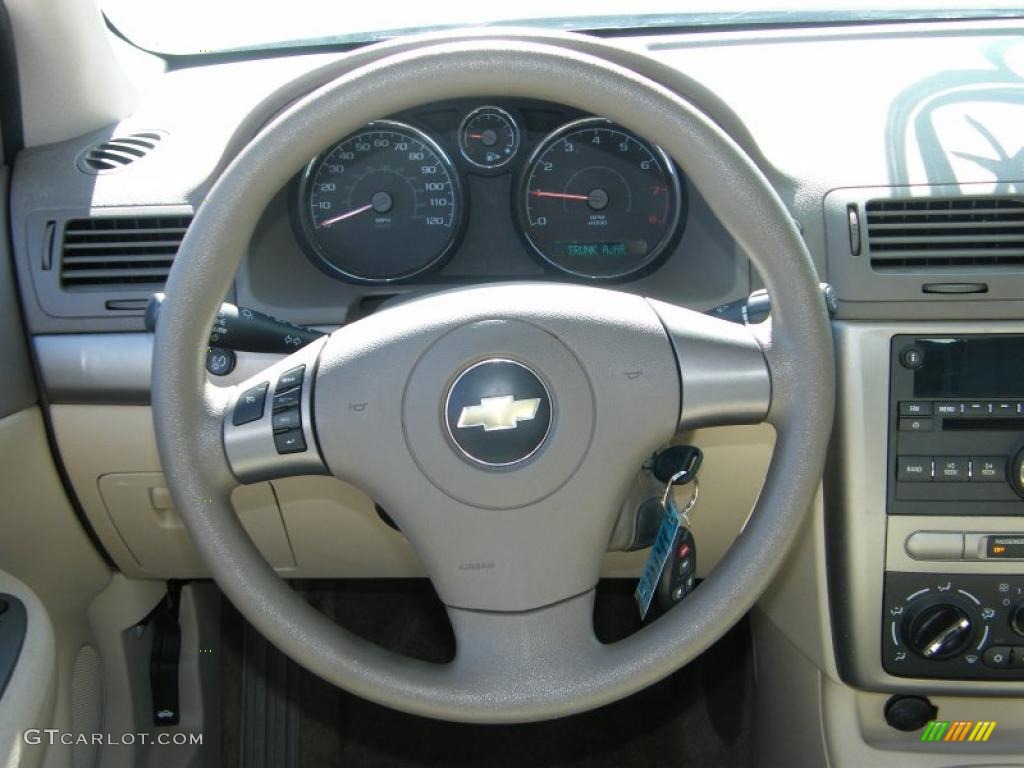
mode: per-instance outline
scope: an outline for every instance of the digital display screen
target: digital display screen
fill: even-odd
[[[631,241],[557,241],[553,244],[553,248],[559,255],[574,258],[592,258],[596,259],[607,258],[638,257],[643,256],[647,253],[648,245],[646,240],[635,240]]]
[[[976,338],[942,338],[920,339],[913,344],[923,350],[923,365],[914,372],[914,396],[924,398],[951,398],[978,397],[995,398],[1024,396],[1024,337],[1018,336]]]

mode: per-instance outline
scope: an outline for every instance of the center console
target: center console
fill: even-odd
[[[935,573],[886,571],[882,623],[882,666],[887,673],[900,677],[969,679],[1024,679],[1024,575],[971,573],[949,574],[943,571],[943,562],[1024,562],[1024,517],[1019,532],[993,532],[973,521],[983,516],[1024,516],[1024,336],[1007,334],[932,335],[899,335],[892,338],[890,353],[887,491],[887,515],[919,516],[922,526],[903,538],[904,553],[915,561],[932,564]],[[961,530],[931,530],[924,523],[933,515],[959,520]]]
[[[838,669],[845,681],[867,690],[966,693],[1024,691],[1024,324],[923,323],[901,334],[879,325],[850,323],[836,333],[842,392],[830,486],[835,489],[827,521],[830,591],[835,630],[834,642]]]

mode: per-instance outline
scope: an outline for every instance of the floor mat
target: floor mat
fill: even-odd
[[[226,605],[222,670],[222,766],[289,768],[458,768],[473,766],[500,768],[679,768],[750,765],[752,669],[748,628],[745,621],[707,652],[675,675],[629,698],[594,711],[554,721],[522,725],[470,725],[442,722],[395,712],[341,691],[298,667],[273,648]],[[444,610],[426,581],[413,580],[300,582],[295,585],[313,605],[354,632],[400,652],[426,660],[444,661],[452,657],[454,643]],[[637,629],[630,581],[607,581],[599,586],[594,628],[603,641],[613,641]]]

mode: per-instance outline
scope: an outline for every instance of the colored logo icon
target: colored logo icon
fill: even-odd
[[[940,741],[955,742],[969,741],[976,742],[986,742],[990,737],[997,723],[996,721],[930,721],[925,727],[920,740],[924,742],[936,742]]]

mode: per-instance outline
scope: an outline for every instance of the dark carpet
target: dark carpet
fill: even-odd
[[[679,768],[751,765],[752,677],[749,629],[745,620],[697,660],[665,680],[626,699],[594,711],[549,722],[521,725],[470,725],[442,722],[398,713],[341,691],[295,665],[260,637],[229,605],[225,605],[222,664],[222,766],[251,768],[300,766],[304,768],[463,768]],[[417,580],[298,581],[294,585],[315,607],[356,633],[401,653],[441,663],[453,657],[454,643],[446,614],[428,582]],[[631,580],[601,582],[595,609],[595,631],[604,642],[613,642],[638,629]]]

